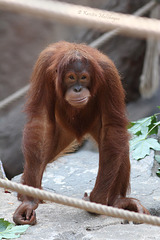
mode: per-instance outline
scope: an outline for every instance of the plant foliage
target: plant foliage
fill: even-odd
[[[27,225],[15,226],[14,224],[4,220],[3,218],[0,218],[0,240],[3,239],[10,239],[19,238],[21,234],[22,234],[28,229],[29,225]]]
[[[157,135],[158,133],[158,129],[160,126],[160,122],[157,117],[160,113],[157,113],[152,116],[141,119],[135,122],[131,122],[129,128],[129,132],[131,133],[132,137],[132,138],[130,141],[130,150],[134,159],[139,160],[150,154],[151,149],[153,149],[155,151],[160,151],[160,142],[159,144]],[[159,164],[160,162],[160,157],[159,155],[155,155],[155,159],[156,159]],[[156,175],[160,176],[160,168],[159,171]],[[160,109],[160,105],[158,108]]]

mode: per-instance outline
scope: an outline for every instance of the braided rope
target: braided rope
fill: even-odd
[[[149,11],[154,7],[157,5],[157,1],[153,0],[154,1],[151,1],[134,12],[136,13],[132,14],[136,16],[141,16],[145,14]]]
[[[29,86],[30,85],[28,85],[23,88],[19,90],[5,99],[1,101],[0,102],[0,110],[4,108],[14,101],[15,101],[24,96],[28,90]],[[121,29],[115,29],[111,31],[104,34],[89,44],[92,47],[99,47],[121,32]],[[141,8],[136,11],[133,15],[137,16],[141,16],[148,12],[150,10],[157,5],[156,1],[151,1],[145,5]],[[5,1],[1,0],[0,5],[0,7],[5,8],[7,7],[7,10],[9,6],[7,6],[8,2],[9,1],[3,0]],[[12,7],[10,7],[11,9],[12,11]],[[12,3],[14,2],[9,2]]]
[[[114,37],[120,33],[121,29],[119,28],[117,29],[115,29],[106,33],[105,33],[95,40],[89,44],[92,47],[98,48],[99,47],[106,43],[106,42],[110,40]],[[148,12],[158,4],[154,1],[150,1],[150,2],[143,6],[133,13],[134,16],[142,16]]]
[[[160,21],[156,20],[141,18],[136,18],[132,16],[100,10],[87,7],[77,6],[70,4],[55,2],[45,1],[36,1],[38,0],[30,1],[14,0],[14,2],[10,0],[0,0],[0,8],[9,10],[21,12],[21,11],[33,14],[50,19],[50,18],[70,23],[74,23],[82,25],[85,24],[85,26],[92,27],[105,31],[109,29],[120,28],[113,31],[109,33],[109,38],[120,32],[127,35],[132,35],[138,37],[146,37],[151,36],[156,38],[160,38]],[[160,218],[132,212],[125,210],[119,209],[85,201],[63,196],[53,193],[48,192],[8,181],[0,179],[0,186],[16,191],[22,194],[28,195],[42,200],[48,200],[57,203],[82,209],[88,211],[113,217],[123,218],[132,221],[160,226]],[[0,109],[6,106],[11,102],[16,100],[25,94],[28,89],[28,85],[21,89],[4,100],[0,102]]]
[[[29,0],[0,0],[0,8],[6,10],[14,11],[16,12],[23,13],[21,12],[27,13],[48,19],[54,19],[66,23],[71,24],[75,24],[83,26],[96,28],[102,31],[105,31],[117,28],[121,28],[121,33],[128,36],[133,36],[143,38],[148,38],[150,35],[154,38],[160,39],[160,21],[155,19],[151,19],[139,17],[131,15],[102,10],[76,5],[55,1],[33,0],[35,1]]]
[[[0,179],[0,187],[7,188],[22,194],[34,197],[35,198],[42,200],[46,200],[60,204],[62,204],[68,206],[82,209],[91,212],[99,214],[105,215],[116,218],[120,218],[125,219],[129,221],[132,221],[140,223],[144,223],[153,225],[160,226],[160,218],[158,217],[142,214],[137,213],[126,210],[110,207],[99,204],[89,202],[82,200],[69,197],[53,193],[49,193],[49,192],[24,185],[12,182],[8,180],[6,180]]]
[[[29,88],[29,85],[28,85],[24,87],[14,93],[8,97],[1,101],[0,102],[0,109],[2,109],[9,105],[11,103],[17,100],[23,96],[25,95]]]

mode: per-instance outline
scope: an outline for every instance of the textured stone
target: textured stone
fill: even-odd
[[[46,203],[40,205],[36,211],[37,215],[37,225],[30,227],[27,231],[21,238],[24,240],[35,240],[39,239],[58,240],[133,240],[137,239],[150,240],[159,240],[159,227],[143,224],[136,225],[130,222],[129,224],[121,224],[125,221],[118,219],[100,215],[94,215],[82,210],[53,203],[46,202]],[[62,157],[55,162],[48,165],[43,177],[43,185],[44,189],[72,197],[81,198],[86,190],[90,191],[93,187],[97,172],[98,166],[98,153],[95,153],[81,150],[81,151]],[[159,215],[159,209],[160,195],[159,193],[160,179],[154,175],[152,169],[154,164],[153,151],[149,156],[140,161],[131,160],[131,185],[132,187],[131,196],[136,197],[141,200],[143,205],[156,215]],[[15,194],[7,194],[0,190],[0,197],[1,201],[0,210],[0,218],[3,217],[8,220],[12,221],[12,215],[19,203],[16,199]],[[12,180],[19,181],[20,179],[20,175]]]

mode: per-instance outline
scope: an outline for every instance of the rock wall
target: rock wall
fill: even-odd
[[[84,27],[64,25],[58,22],[50,21],[23,14],[18,14],[4,11],[0,11],[0,78],[0,101],[28,83],[34,63],[42,49],[51,43],[61,40],[81,42],[89,43],[97,38],[101,33],[92,29],[87,29]],[[11,178],[15,175],[23,171],[23,157],[21,147],[22,130],[25,122],[24,114],[22,114],[22,106],[24,102],[24,97],[22,99],[8,107],[4,111],[0,110],[0,157],[4,165],[5,170],[8,177]],[[121,74],[123,82],[128,94],[128,101],[135,99],[139,96],[138,88],[139,82],[139,78],[142,68],[145,49],[145,41],[118,36],[103,46],[101,50],[108,54],[115,62]],[[137,9],[150,1],[144,0],[128,0],[120,1],[116,0],[108,1],[103,0],[97,1],[81,0],[75,1],[68,0],[66,2],[94,7],[121,12],[133,13]]]

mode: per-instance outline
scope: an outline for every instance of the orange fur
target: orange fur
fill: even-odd
[[[28,121],[25,127],[23,137],[23,150],[25,158],[25,165],[23,177],[23,183],[35,187],[41,188],[42,175],[47,164],[68,147],[76,138],[79,142],[86,134],[90,134],[94,138],[98,144],[100,157],[99,162],[99,169],[95,185],[89,197],[91,201],[141,212],[148,213],[146,209],[141,206],[138,201],[126,197],[127,190],[129,186],[130,171],[129,150],[129,136],[127,130],[128,120],[125,113],[125,95],[117,69],[111,60],[97,50],[83,44],[79,44],[63,42],[58,42],[47,47],[40,55],[35,66],[32,76],[30,89],[28,95],[28,100],[25,109],[28,119]],[[76,108],[69,104],[64,98],[66,90],[64,82],[64,77],[71,62],[75,62],[78,58],[83,65],[88,64],[87,73],[90,77],[91,81],[88,88],[90,92],[90,98],[86,105],[82,108]],[[35,224],[36,221],[34,211],[38,205],[36,200],[25,196],[23,202],[16,211],[14,215],[14,221],[19,224]]]

